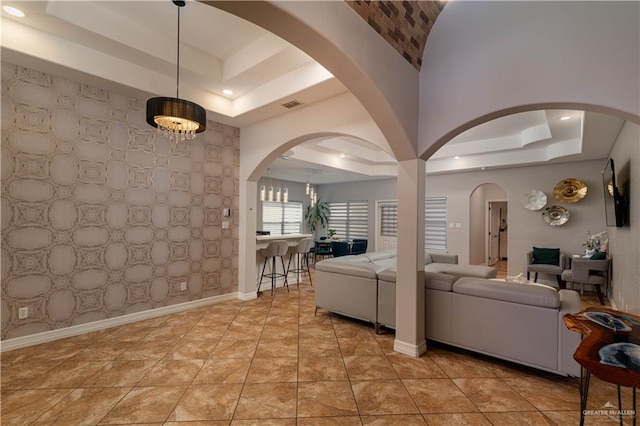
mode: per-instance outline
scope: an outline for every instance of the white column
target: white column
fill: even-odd
[[[425,161],[420,159],[412,159],[398,162],[397,192],[398,196],[398,238],[397,261],[396,296],[396,336],[394,344],[395,351],[412,356],[417,357],[426,352],[425,327],[424,254],[425,174]]]
[[[257,297],[256,278],[256,223],[257,195],[257,182],[247,181],[242,182],[243,178],[241,176],[239,200],[239,267],[238,297],[242,300],[249,300]]]

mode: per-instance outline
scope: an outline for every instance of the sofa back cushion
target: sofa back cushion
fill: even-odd
[[[453,284],[459,279],[456,276],[444,273],[440,273],[430,272],[425,271],[425,288],[447,292],[452,292]]]
[[[424,263],[425,265],[429,264],[433,262],[431,255],[427,252],[425,252],[424,259]]]
[[[558,292],[553,287],[533,285],[510,283],[499,281],[465,277],[458,280],[454,283],[452,288],[454,293],[464,294],[479,297],[534,306],[557,309],[560,305],[560,300]]]

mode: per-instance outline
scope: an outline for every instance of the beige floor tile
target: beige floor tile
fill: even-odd
[[[79,362],[67,361],[48,371],[33,381],[26,385],[27,388],[54,388],[58,389],[65,388],[76,388],[83,384],[86,380],[104,368],[109,362],[104,361],[96,362]]]
[[[251,364],[251,358],[212,358],[207,360],[192,382],[196,384],[237,383],[245,383],[249,368]]]
[[[229,340],[221,339],[212,353],[212,357],[223,358],[240,358],[253,357],[257,346],[257,341],[253,340]]]
[[[580,417],[580,410],[574,411],[546,411],[542,413],[554,423],[559,426],[568,425],[579,425]],[[585,418],[585,424],[589,424],[589,420]],[[600,422],[600,424],[608,424],[605,422]],[[616,422],[610,422],[611,426]]]
[[[342,338],[338,337],[338,341],[342,355],[343,356],[355,356],[378,355],[385,355],[375,339],[371,336],[361,336],[359,337],[348,337]]]
[[[535,411],[535,407],[501,380],[496,378],[468,378],[466,379],[453,379],[453,381],[468,397],[478,408],[482,412],[528,411]]]
[[[503,379],[505,383],[521,395],[540,411],[575,410],[580,410],[580,399],[577,384],[568,379],[559,377],[554,379],[541,378],[529,375],[529,377],[507,378]]]
[[[127,350],[131,348],[132,343],[122,343],[115,345],[110,341],[102,341],[82,350],[72,357],[71,360],[79,362],[82,361],[113,361],[120,355]]]
[[[384,416],[362,416],[362,424],[366,426],[416,426],[427,425],[427,424],[421,415],[388,415]]]
[[[426,352],[446,374],[451,378],[487,377],[496,377],[494,373],[480,360],[476,359],[472,356],[467,354],[462,354],[454,352],[448,352],[441,350]]]
[[[263,329],[261,336],[261,340],[296,339],[298,338],[299,328],[297,324],[293,323],[292,324],[282,325],[277,325],[267,324]]]
[[[270,358],[277,357],[281,358],[288,357],[297,358],[298,354],[298,339],[264,339],[264,335],[263,338],[259,341],[255,355],[256,358]]]
[[[398,376],[390,363],[385,356],[345,356],[344,361],[348,375],[350,380],[373,380],[394,379],[398,379]]]
[[[351,384],[358,406],[361,415],[405,414],[420,413],[403,384],[400,380],[385,380],[353,381],[352,379]]]
[[[315,381],[343,381],[348,379],[347,374],[342,357],[320,357],[316,358],[300,358],[298,368],[298,382]]]
[[[234,415],[234,419],[263,419],[286,418],[296,418],[296,401],[297,387],[296,383],[246,383],[244,387]]]
[[[216,420],[231,420],[239,398],[242,388],[242,384],[216,384],[212,385],[193,385],[189,387],[182,397],[169,417],[168,421],[180,421],[184,422],[191,421]]]
[[[351,387],[347,381],[332,381],[330,382],[302,382],[298,384],[298,396],[297,403],[298,417],[340,416],[358,415],[358,411]]]
[[[491,426],[491,424],[483,414],[479,413],[449,413],[445,414],[423,414],[429,426]]]
[[[2,414],[0,418],[0,424],[5,426],[14,425],[20,426],[32,423],[41,415],[68,395],[73,390],[69,389],[43,389],[41,390],[19,390],[7,397],[2,399]]]
[[[287,382],[296,382],[298,365],[296,358],[254,358],[248,373],[247,379],[247,383]]]
[[[434,413],[477,412],[478,410],[475,406],[452,380],[448,379],[408,379],[403,382],[409,393],[419,408],[421,413]]]
[[[395,353],[387,357],[393,368],[401,379],[424,378],[446,378],[447,376],[430,357],[426,356],[415,358],[405,355]]]
[[[335,332],[332,324],[310,324],[306,326],[299,329],[299,337],[302,339],[328,339],[335,338]]]
[[[116,404],[131,389],[128,387],[109,387],[111,388],[76,389],[67,396],[61,401],[38,418],[34,424],[41,425],[62,425],[97,424]]]
[[[218,340],[224,335],[228,328],[227,326],[203,326],[198,324],[190,329],[183,337],[183,341],[196,341],[213,339]]]
[[[511,426],[515,425],[540,426],[547,426],[553,424],[549,418],[545,417],[545,415],[539,412],[521,412],[489,412],[484,414],[494,426]]]
[[[169,351],[174,342],[166,342],[140,341],[132,346],[118,357],[117,360],[158,360],[164,357]]]
[[[341,356],[340,348],[334,335],[334,338],[316,339],[309,338],[305,339],[301,338],[299,341],[299,357],[312,357],[337,356]]]
[[[186,386],[166,386],[162,387],[138,387],[134,388],[101,420],[100,424],[111,424],[155,422],[164,422],[186,390]]]
[[[320,426],[325,425],[425,425],[556,424],[561,426],[579,423],[577,378],[565,378],[429,341],[428,353],[417,359],[394,352],[395,331],[383,328],[377,335],[370,324],[316,309],[314,289],[306,283],[288,292],[280,287],[273,297],[266,294],[247,302],[235,300],[0,354],[0,378],[3,424],[31,424],[40,416],[43,424],[117,423],[155,425],[219,426],[224,425]],[[616,387],[592,377],[588,408],[598,409],[609,403],[617,404]],[[617,424],[617,419],[587,418],[586,425]],[[623,409],[631,406],[631,391],[623,389]],[[36,386],[71,386],[67,389],[30,389]],[[275,382],[252,383],[263,379]]]
[[[120,361],[116,360],[107,364],[104,368],[84,382],[82,386],[87,388],[100,387],[129,387],[134,386],[140,382],[140,381],[157,362],[154,360],[142,360]]]
[[[60,361],[51,362],[41,361],[29,363],[25,361],[25,362],[7,366],[0,364],[2,368],[0,373],[1,387],[3,392],[8,389],[18,389],[23,387],[28,383],[33,381],[60,364]]]
[[[334,417],[313,417],[309,418],[299,417],[297,420],[297,426],[361,426],[362,424],[359,416],[336,416]]]
[[[219,340],[218,338],[204,338],[197,340],[186,340],[186,336],[174,346],[170,350],[165,356],[165,358],[177,360],[190,359],[209,359]]]
[[[174,386],[185,385],[189,385],[200,370],[204,364],[204,360],[161,360],[156,364],[138,384],[138,386],[148,387],[159,386],[164,386],[168,384]]]
[[[240,420],[234,420],[231,422],[231,426],[296,426],[296,419],[292,418],[284,418],[282,419],[262,419]],[[191,426],[191,424],[188,425]]]

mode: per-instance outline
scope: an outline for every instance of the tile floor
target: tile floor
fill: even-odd
[[[306,283],[288,292],[280,287],[273,298],[268,291],[250,302],[232,301],[1,354],[1,425],[37,424],[66,425],[86,424],[249,425],[577,425],[579,417],[578,379],[564,378],[433,343],[423,357],[416,359],[393,352],[393,331],[375,335],[371,325],[320,311],[315,317],[313,288]],[[588,406],[597,410],[609,402],[616,404],[616,388],[593,378]],[[615,424],[618,420],[603,416],[587,418],[587,424]],[[623,408],[630,408],[631,392],[624,389]]]

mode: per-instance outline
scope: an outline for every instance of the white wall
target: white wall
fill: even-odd
[[[612,295],[613,301],[618,309],[633,313],[640,314],[640,178],[640,126],[626,122],[610,154],[614,160],[619,187],[621,183],[628,182],[628,187],[630,203],[630,213],[629,224],[619,228],[607,228],[610,238],[610,252],[613,260],[612,281]]]
[[[420,76],[419,145],[420,153],[432,154],[443,143],[457,134],[482,122],[510,113],[553,105],[559,108],[584,109],[615,114],[637,123],[640,117],[640,2],[584,1],[533,1],[529,2],[487,1],[448,2],[439,16],[430,34],[425,48]]]
[[[587,231],[594,233],[614,228],[606,228],[602,190],[601,173],[605,163],[604,159],[581,162],[565,163],[426,176],[426,197],[447,196],[448,223],[461,223],[461,228],[447,228],[447,247],[449,252],[458,254],[460,264],[470,263],[470,228],[472,207],[471,194],[480,184],[489,183],[496,190],[486,191],[479,206],[483,209],[485,200],[503,199],[499,187],[504,189],[508,203],[508,243],[509,276],[525,271],[525,254],[532,246],[547,247],[558,247],[570,254],[582,253]],[[374,248],[375,200],[396,199],[396,179],[321,186],[319,194],[329,201],[361,200],[370,200],[370,243]],[[571,217],[565,225],[553,227],[544,222],[540,211],[526,210],[520,203],[521,194],[531,189],[539,189],[547,195],[548,205],[561,205],[570,211]],[[588,194],[583,200],[573,204],[560,203],[553,198],[553,188],[559,181],[569,177],[579,178],[588,185]],[[548,282],[556,283],[551,276]],[[620,264],[614,258],[614,266]]]

